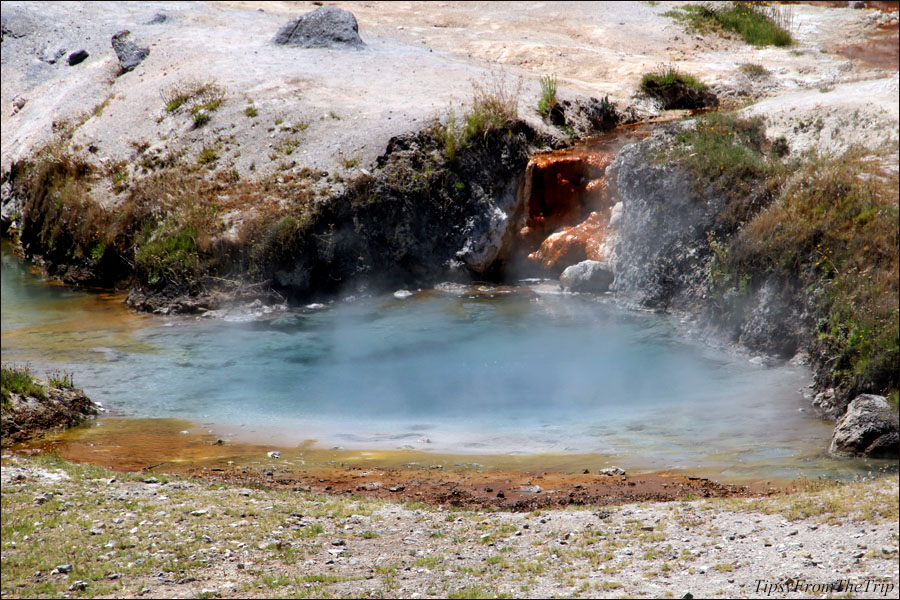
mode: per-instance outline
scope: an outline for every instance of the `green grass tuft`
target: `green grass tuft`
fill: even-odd
[[[2,398],[2,407],[4,411],[10,408],[10,394],[35,397],[41,399],[46,399],[47,395],[44,387],[34,380],[28,367],[3,366],[0,370],[0,398]]]
[[[717,33],[730,32],[738,34],[746,43],[758,46],[788,46],[794,43],[790,33],[793,23],[793,15],[791,7],[778,5],[766,6],[762,3],[742,1],[709,5],[686,5],[662,14],[683,23],[697,33]]]
[[[541,115],[545,115],[556,105],[557,83],[557,76],[554,74],[548,74],[541,77],[540,82],[542,94],[541,98],[538,103],[538,111]]]

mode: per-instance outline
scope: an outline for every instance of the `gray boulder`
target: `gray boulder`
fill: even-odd
[[[861,455],[876,458],[896,458],[900,453],[900,427],[898,427],[898,414],[888,403],[884,396],[864,394],[856,397],[848,406],[846,412],[835,427],[829,453],[836,456],[856,456]]]
[[[129,39],[130,31],[126,30],[122,30],[113,35],[111,42],[113,48],[121,65],[122,72],[126,72],[130,71],[140,64],[149,54],[149,48],[144,47],[140,47]]]
[[[560,277],[560,286],[564,291],[602,293],[608,290],[614,279],[614,274],[610,265],[604,261],[586,260],[569,267],[564,270]]]
[[[339,48],[343,47],[360,48],[365,46],[359,35],[357,21],[353,14],[345,10],[328,6],[305,14],[290,21],[279,30],[273,41],[276,44],[307,48]]]

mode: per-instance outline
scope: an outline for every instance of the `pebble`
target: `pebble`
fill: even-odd
[[[88,583],[82,580],[77,580],[71,584],[71,586],[67,589],[70,591],[84,591],[87,587]]]
[[[71,572],[73,568],[72,564],[62,564],[55,567],[54,571],[57,573],[61,573],[63,574]]]
[[[190,512],[191,516],[202,516],[208,514],[209,511],[206,509],[200,509]]]
[[[277,459],[281,457],[281,453],[278,451],[271,451],[267,453],[267,456],[274,459]]]

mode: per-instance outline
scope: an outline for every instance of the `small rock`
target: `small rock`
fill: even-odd
[[[704,574],[708,571],[709,567],[706,565],[702,565],[698,567],[698,573],[703,574]]]
[[[55,567],[54,572],[65,574],[70,572],[74,569],[73,568],[72,564],[62,564]]]
[[[281,457],[281,453],[278,451],[271,451],[267,453],[267,456],[274,459],[277,459]]]
[[[87,587],[87,582],[81,580],[77,580],[72,583],[68,589],[70,591],[84,591]]]
[[[603,469],[598,472],[601,474],[611,476],[626,475],[626,471],[618,467],[614,466],[614,467]]]
[[[144,479],[144,483],[147,484],[155,484],[160,483],[158,479],[154,477],[151,477]]]
[[[90,55],[87,51],[82,49],[74,52],[69,55],[67,61],[69,66],[74,66],[84,61]]]
[[[528,494],[536,494],[542,492],[542,488],[536,484],[532,486],[520,486],[520,492]]]
[[[200,516],[207,515],[209,511],[206,509],[200,509],[190,512],[191,516]]]

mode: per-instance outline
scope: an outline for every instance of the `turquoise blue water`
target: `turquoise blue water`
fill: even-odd
[[[29,362],[37,372],[61,368],[75,373],[75,382],[114,415],[132,417],[181,417],[234,438],[295,445],[310,439],[325,447],[407,448],[456,453],[600,453],[624,463],[656,468],[721,468],[732,474],[787,476],[869,467],[863,464],[831,461],[824,456],[831,427],[812,416],[799,390],[808,382],[808,372],[789,366],[768,368],[687,340],[668,317],[622,310],[596,297],[563,295],[548,284],[484,294],[472,288],[423,291],[404,299],[388,296],[340,301],[330,305],[284,310],[255,318],[240,309],[216,318],[163,318],[129,313],[118,299],[48,284],[4,251],[2,275],[3,361]]]

